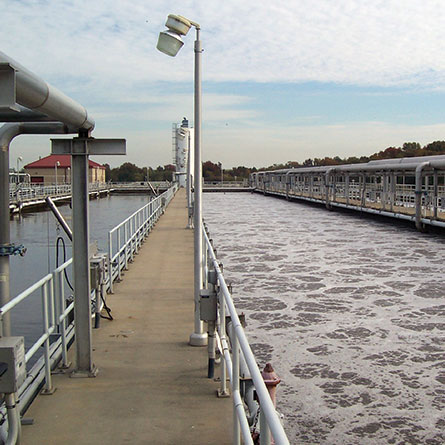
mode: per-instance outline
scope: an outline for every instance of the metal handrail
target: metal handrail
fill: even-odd
[[[24,184],[10,184],[9,197],[10,203],[19,202],[23,202],[40,198],[44,198],[47,196],[57,197],[64,196],[70,196],[72,191],[71,188],[71,184],[67,184],[63,183],[56,185]],[[89,192],[97,192],[109,190],[109,186],[107,183],[95,182],[89,184]]]
[[[269,427],[276,445],[288,445],[289,441],[287,437],[260,372],[254,356],[238,316],[233,300],[226,283],[218,261],[206,231],[203,228],[203,235],[206,247],[206,252],[217,275],[221,295],[224,306],[223,311],[226,308],[231,317],[233,337],[232,342],[232,350],[237,350],[237,342],[242,353],[242,358],[246,363],[255,387],[260,403],[262,419],[266,421],[261,424],[262,444],[268,444],[267,440],[268,434],[267,429]],[[229,373],[234,399],[234,410],[240,423],[243,438],[246,443],[252,443],[250,432],[246,437],[247,432],[245,428],[247,423],[247,419],[240,396],[239,389],[239,383],[234,381],[235,377],[239,375],[240,358],[237,353],[233,353],[231,358],[225,335],[225,330],[224,328],[219,331],[221,341],[223,344],[223,356],[229,369]],[[220,325],[224,324],[225,320],[221,320]]]
[[[24,361],[28,364],[41,347],[44,347],[43,355],[45,366],[45,391],[52,392],[51,369],[51,350],[50,339],[51,335],[57,332],[61,337],[61,342],[63,350],[62,355],[66,363],[67,347],[69,340],[67,337],[67,321],[73,308],[73,303],[67,306],[65,296],[63,281],[63,275],[65,271],[72,263],[72,259],[69,259],[51,273],[46,275],[0,308],[0,321],[2,321],[5,315],[22,302],[33,295],[40,290],[42,302],[43,330],[42,334],[26,352]],[[20,406],[26,406],[28,400],[20,399]],[[26,392],[26,381],[19,391]],[[37,363],[27,372],[32,375]]]
[[[163,213],[164,209],[170,202],[177,190],[177,184],[174,184],[172,187],[136,211],[108,232],[108,274],[106,280],[106,289],[113,293],[113,283],[116,279],[120,280],[122,271],[128,267],[128,262],[132,261],[135,253],[138,251],[144,239],[152,229],[157,221]]]

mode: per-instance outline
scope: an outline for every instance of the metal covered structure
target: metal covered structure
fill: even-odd
[[[283,196],[289,199],[299,199],[326,204],[326,208],[340,207],[413,221],[418,229],[422,231],[426,224],[445,227],[445,155],[377,160],[361,164],[297,168],[251,173],[250,184],[255,191],[273,195]]]

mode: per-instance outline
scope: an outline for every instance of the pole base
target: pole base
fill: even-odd
[[[97,376],[98,372],[98,368],[93,364],[91,370],[83,370],[77,369],[73,371],[70,375],[71,378],[93,378]]]
[[[192,346],[207,346],[207,341],[208,337],[207,333],[193,333],[190,335],[190,339],[189,344]]]

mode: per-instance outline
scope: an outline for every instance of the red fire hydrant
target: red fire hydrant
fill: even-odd
[[[277,375],[272,367],[271,363],[267,363],[264,369],[261,374],[268,390],[272,401],[276,408],[276,391],[277,387],[281,380]]]

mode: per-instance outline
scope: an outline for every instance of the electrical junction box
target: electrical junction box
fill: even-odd
[[[0,393],[15,393],[25,380],[26,376],[26,369],[25,354],[24,337],[2,337],[0,340]]]
[[[211,293],[208,289],[203,289],[200,293],[200,319],[203,321],[217,321],[217,294],[213,292]]]
[[[90,280],[92,289],[96,289],[105,282],[105,273],[107,257],[106,255],[98,255],[90,258]]]

